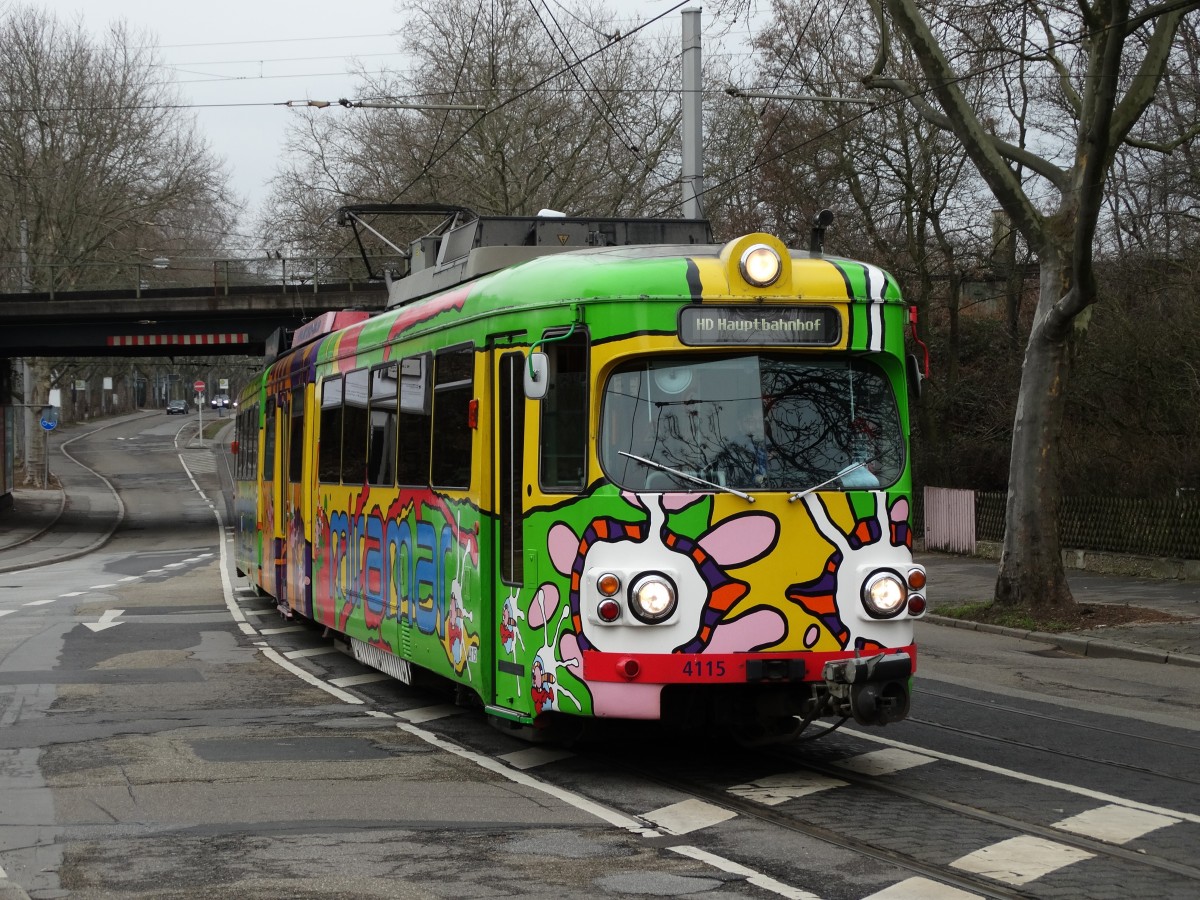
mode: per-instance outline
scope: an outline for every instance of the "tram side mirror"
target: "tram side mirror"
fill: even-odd
[[[541,352],[530,353],[524,369],[524,391],[527,398],[533,400],[541,400],[547,395],[549,384],[549,369],[548,354]]]
[[[921,363],[916,354],[911,354],[907,357],[908,369],[908,380],[915,397],[919,399],[922,395],[923,387],[924,375]]]

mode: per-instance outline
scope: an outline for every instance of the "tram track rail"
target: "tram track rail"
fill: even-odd
[[[924,877],[988,898],[1024,898],[1044,896],[1037,891],[1007,885],[948,865],[926,860],[892,848],[789,815],[786,811],[767,806],[695,780],[623,763],[615,766],[631,775],[738,814],[898,867]],[[785,753],[768,751],[761,754],[760,759],[771,759],[790,767],[837,779],[864,790],[901,798],[982,824],[1001,827],[1022,835],[1037,837],[1084,851],[1091,854],[1200,882],[1200,868],[1072,833],[971,806],[900,785],[886,783],[833,766],[816,763]]]

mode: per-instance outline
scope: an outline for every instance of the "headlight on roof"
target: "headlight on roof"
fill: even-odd
[[[880,570],[873,573],[864,581],[862,589],[862,602],[870,617],[882,619],[893,618],[902,612],[907,601],[908,593],[907,584],[900,574],[891,570]]]
[[[669,577],[661,573],[647,573],[634,581],[629,593],[629,605],[634,617],[646,624],[659,623],[669,618],[675,611],[677,604],[677,592],[674,584]]]
[[[744,279],[753,286],[764,287],[769,286],[779,279],[782,269],[782,261],[777,251],[773,248],[764,244],[755,244],[744,250],[739,263],[740,271]]]

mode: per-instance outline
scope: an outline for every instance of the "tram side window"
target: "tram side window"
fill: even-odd
[[[472,346],[451,349],[440,354],[435,359],[434,406],[434,427],[432,445],[431,484],[436,487],[457,488],[469,488],[472,465],[472,431],[469,421],[470,404],[473,398],[473,378],[474,356]]]
[[[304,445],[304,389],[300,388],[292,392],[290,399],[290,417],[288,469],[288,481],[293,484],[302,484],[303,455]]]
[[[366,458],[368,423],[368,396],[369,374],[365,368],[346,374],[344,382],[344,401],[342,437],[341,481],[345,484],[362,485],[366,480]]]
[[[546,343],[544,347],[549,359],[549,390],[541,405],[540,481],[547,491],[575,491],[585,488],[588,427],[587,357],[588,335],[577,332],[569,338]],[[550,332],[545,337],[554,338],[554,333]]]
[[[429,482],[429,474],[432,418],[430,382],[429,378],[431,358],[427,353],[402,360],[400,366],[399,402],[400,406],[397,427],[398,458],[397,479],[400,485],[425,487]]]
[[[328,379],[323,383],[321,405],[318,462],[318,480],[323,483],[338,483],[341,469],[342,413],[342,381],[340,376]]]
[[[255,477],[257,458],[256,452],[257,444],[257,406],[243,408],[239,413],[236,420],[236,437],[238,449],[236,461],[236,479],[241,480],[251,480]]]
[[[264,442],[263,481],[274,481],[275,477],[276,418],[276,402],[274,398],[269,398],[267,402],[264,426],[265,437]]]
[[[367,478],[371,485],[393,485],[395,480],[396,442],[396,425],[399,367],[396,362],[371,370],[369,409],[369,431],[367,453]]]
[[[248,422],[250,429],[250,454],[246,462],[246,478],[258,479],[258,443],[263,434],[258,429],[259,420],[258,415],[258,403],[254,403],[250,410]]]
[[[258,450],[260,434],[259,429],[259,408],[257,403],[249,407],[245,412],[245,441],[239,445],[242,449],[245,457],[244,466],[244,477],[249,480],[257,479],[258,472]]]

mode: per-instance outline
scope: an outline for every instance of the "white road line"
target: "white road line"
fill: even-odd
[[[264,656],[271,660],[284,669],[300,678],[307,683],[327,692],[346,703],[357,705],[361,705],[364,701],[329,684],[305,671],[284,658],[281,654],[269,647],[263,646],[260,649]]]
[[[8,609],[10,610],[0,610],[0,617],[2,617],[16,612],[16,610]]]
[[[876,751],[836,761],[833,765],[859,774],[871,776],[881,776],[890,774],[936,761],[934,757],[895,748]]]
[[[261,629],[261,634],[266,635],[275,635],[303,631],[308,630],[303,626],[297,625],[268,629]]]
[[[243,615],[248,616],[278,615],[278,609],[275,607],[271,607],[266,609],[246,610],[242,610]]]
[[[788,801],[838,787],[846,786],[847,782],[817,773],[798,771],[766,776],[751,782],[730,787],[728,791],[737,796],[769,806],[778,805]]]
[[[116,583],[105,583],[107,584],[102,584],[90,586],[88,590],[99,590],[111,588],[118,586]]]
[[[542,747],[533,747],[526,749],[505,754],[497,757],[520,770],[526,770],[565,759],[575,757],[574,753],[568,751]]]
[[[432,733],[405,722],[398,722],[397,727],[449,753],[472,762],[484,769],[499,775],[514,783],[540,791],[612,825],[646,837],[660,837],[660,833],[645,826],[633,818],[557,786],[543,782],[522,772],[516,771],[494,759],[459,746]]]
[[[52,598],[50,599],[46,599],[35,601],[27,602],[21,605],[28,607],[29,606],[37,606],[46,605],[55,602],[56,598]]]
[[[1116,844],[1124,844],[1157,829],[1180,823],[1180,819],[1117,805],[1111,804],[1083,812],[1053,824],[1054,828]]]
[[[980,895],[922,877],[913,877],[897,883],[870,895],[861,900],[966,900],[980,897]]]
[[[141,576],[128,576],[121,579],[120,580],[121,583],[126,583],[140,580]]]
[[[691,846],[683,845],[668,848],[674,852],[692,859],[706,863],[722,871],[743,877],[751,884],[791,900],[822,900],[818,895],[781,883],[767,876],[720,856]]]
[[[73,591],[59,595],[60,598],[68,598],[72,597],[81,596],[87,592],[81,591]]]
[[[736,813],[709,803],[693,798],[644,814],[643,818],[652,822],[666,832],[677,835],[686,834],[702,828],[707,828],[736,817]]]
[[[1032,775],[959,756],[896,741],[852,729],[842,728],[841,733],[851,735],[873,743],[882,744],[912,751],[921,754],[1010,778],[1055,789],[1107,803],[1157,814],[1200,825],[1200,814],[1186,813],[1123,798],[1113,795]]]
[[[1005,840],[981,849],[950,863],[952,867],[1013,885],[1023,885],[1069,865],[1089,859],[1095,855],[1082,850],[1030,835],[1025,835]]]

